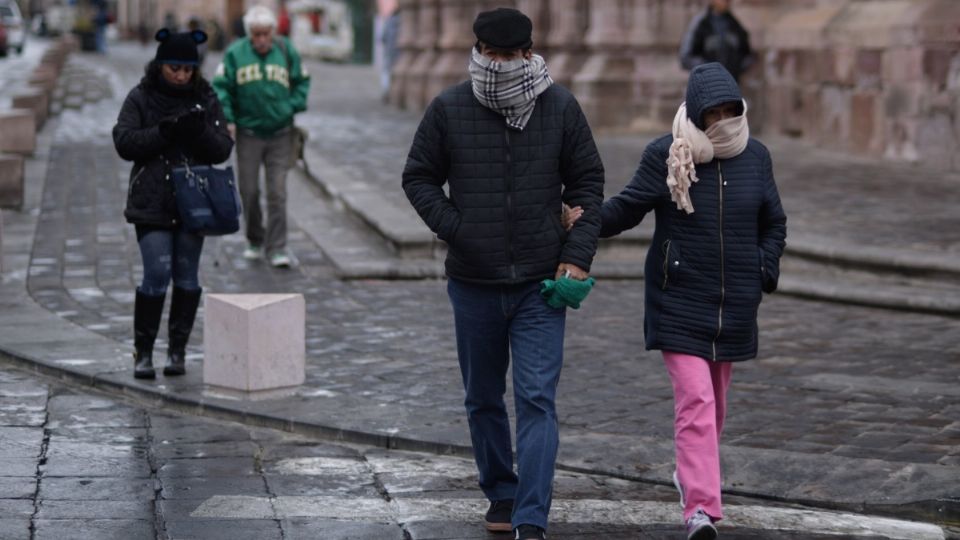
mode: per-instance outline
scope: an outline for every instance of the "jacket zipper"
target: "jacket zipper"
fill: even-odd
[[[723,188],[724,182],[719,159],[717,162],[718,180],[719,200],[719,218],[720,252],[721,288],[721,296],[718,314],[718,329],[712,344],[713,361],[717,361],[717,342],[722,331],[723,306],[725,297],[724,246],[723,223]]]
[[[668,285],[668,275],[669,269],[671,241],[670,240],[666,240],[663,245],[664,249],[664,261],[662,270],[664,275],[663,279],[662,288],[664,290],[666,290]]]
[[[512,176],[512,166],[511,145],[509,128],[505,128],[505,137],[506,149],[505,156],[506,160],[505,175],[504,182],[505,180],[506,214],[505,225],[506,233],[505,237],[506,247],[510,269],[510,279],[517,279],[514,257],[513,244],[511,240],[512,236],[511,222],[512,216],[512,191],[513,187]]]

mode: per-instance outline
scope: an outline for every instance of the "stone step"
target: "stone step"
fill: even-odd
[[[346,279],[409,279],[442,278],[445,247],[422,222],[412,207],[399,207],[380,192],[377,187],[355,179],[356,173],[344,167],[338,167],[315,152],[307,152],[306,159],[310,175],[298,169],[303,184],[296,196],[292,191],[288,200],[312,200],[297,221],[333,262],[340,277]],[[846,245],[833,240],[790,233],[781,269],[780,293],[826,301],[955,316],[960,316],[960,257],[947,253]],[[644,260],[652,234],[652,219],[611,239],[601,240],[591,274],[600,279],[642,279]],[[318,197],[325,199],[322,204],[314,203]]]

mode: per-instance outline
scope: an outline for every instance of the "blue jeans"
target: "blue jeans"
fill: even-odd
[[[164,296],[171,279],[176,287],[187,290],[195,290],[200,288],[198,277],[199,263],[204,237],[177,229],[166,229],[137,227],[137,233],[144,271],[143,280],[139,288],[142,293],[151,296]]]
[[[514,499],[512,525],[531,524],[546,529],[552,496],[552,486],[559,439],[555,399],[563,358],[563,345],[566,310],[551,308],[539,295],[539,283],[504,286],[479,285],[448,279],[448,292],[454,313],[458,355],[466,395],[465,402],[474,453],[479,473],[480,486],[489,500]],[[513,470],[510,426],[504,399],[506,388],[505,379],[511,356],[517,430],[517,474]]]

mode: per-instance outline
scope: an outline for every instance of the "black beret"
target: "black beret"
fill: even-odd
[[[156,53],[155,60],[160,63],[166,64],[197,65],[199,61],[197,45],[207,41],[207,34],[201,30],[194,30],[189,32],[175,33],[163,27],[156,33],[155,38],[159,43]]]
[[[478,40],[490,47],[504,50],[527,49],[532,48],[532,22],[528,17],[518,10],[509,8],[498,8],[493,10],[479,13],[473,25],[473,30]]]

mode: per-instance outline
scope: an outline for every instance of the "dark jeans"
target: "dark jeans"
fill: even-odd
[[[448,292],[454,312],[459,362],[466,394],[465,403],[481,488],[489,500],[515,499],[512,525],[529,524],[546,528],[552,496],[552,485],[559,438],[555,399],[562,363],[566,310],[551,308],[540,296],[538,283],[504,286],[477,285],[449,279]],[[505,379],[511,356],[517,430],[517,474],[513,470],[510,426],[504,399],[506,388]]]
[[[139,288],[142,293],[151,296],[163,296],[172,278],[175,287],[187,290],[195,290],[200,288],[198,277],[199,263],[204,237],[176,229],[166,229],[137,227],[137,235],[144,268],[143,280]]]

